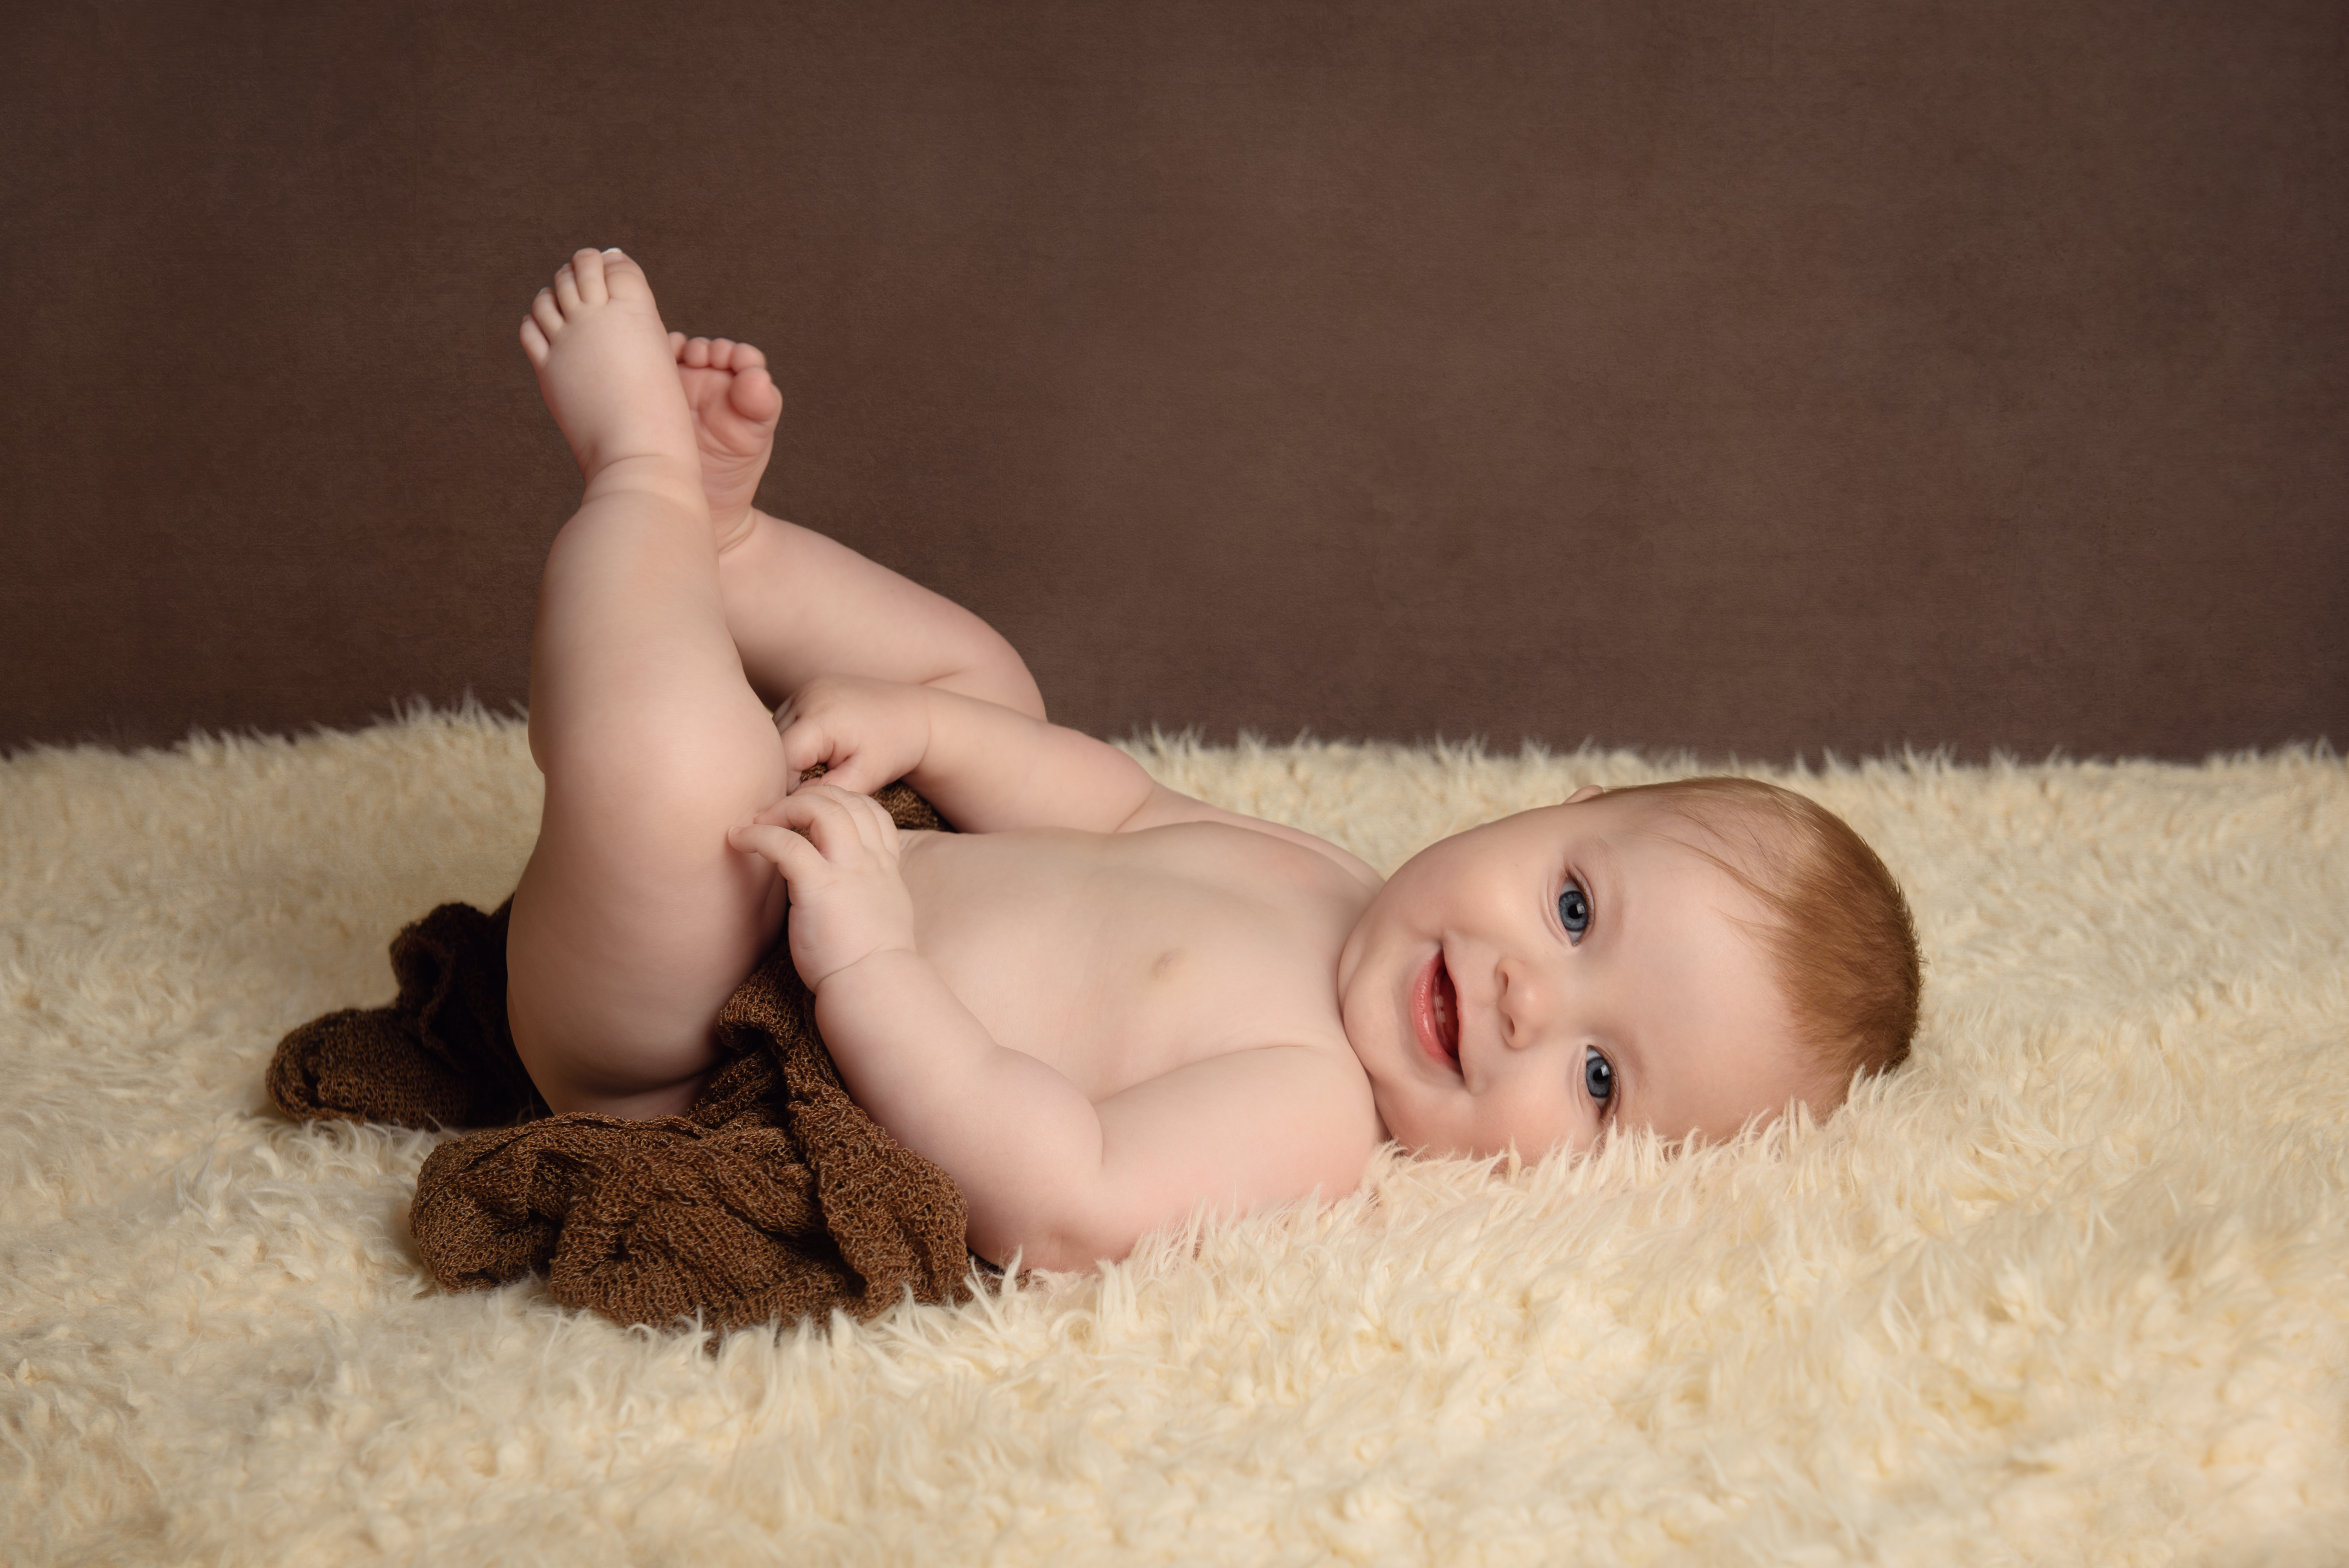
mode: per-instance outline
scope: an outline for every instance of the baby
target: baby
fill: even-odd
[[[1071,1269],[1124,1256],[1141,1235],[1202,1205],[1226,1212],[1352,1188],[1384,1140],[1431,1154],[1581,1150],[1618,1126],[1719,1140],[1797,1099],[1829,1109],[1856,1073],[1897,1064],[1916,1022],[1919,956],[1905,902],[1880,861],[1841,820],[1798,796],[1749,780],[1713,779],[1573,796],[1438,842],[1384,880],[1352,854],[1302,831],[1223,810],[1156,784],[1121,750],[1050,723],[1023,661],[978,617],[827,539],[751,509],[781,404],[757,349],[666,332],[643,271],[618,252],[580,251],[533,303],[522,342],[586,480],[583,502],[551,547],[533,639],[529,739],[546,782],[542,831],[514,898],[508,954],[513,1039],[550,1106],[639,1118],[683,1110],[714,1067],[714,1016],[782,928],[844,1082],[872,1117],[955,1179],[968,1199],[970,1247],[988,1260]],[[902,832],[865,792],[904,776],[962,832]]]

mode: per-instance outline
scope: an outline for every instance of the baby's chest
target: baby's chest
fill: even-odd
[[[1309,1045],[1350,1055],[1340,1026],[1334,984],[1338,955],[1360,910],[1351,882],[1291,857],[1312,854],[1272,840],[1264,847],[1224,835],[1264,836],[1227,828],[1201,833],[1186,827],[1109,839],[1086,834],[1028,833],[935,839],[907,862],[920,950],[999,1044],[1051,1063],[1096,1099],[1204,1057],[1269,1045]]]

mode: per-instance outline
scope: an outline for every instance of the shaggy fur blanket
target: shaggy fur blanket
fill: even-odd
[[[39,750],[0,765],[0,1551],[13,1563],[672,1562],[2263,1563],[2337,1561],[2349,1526],[2349,772],[2334,756],[2294,751],[2206,764],[1953,767],[1919,758],[1776,777],[1845,812],[1910,889],[1930,966],[1917,1057],[1838,1113],[1671,1161],[1635,1140],[1578,1162],[1379,1161],[1356,1194],[1154,1238],[1113,1270],[982,1284],[974,1301],[731,1334],[626,1328],[554,1305],[538,1281],[460,1295],[429,1284],[404,1208],[435,1135],[358,1123],[295,1124],[267,1109],[261,1072],[288,1026],[332,1008],[389,999],[384,944],[404,922],[448,899],[492,906],[514,882],[533,832],[538,788],[518,726],[480,715],[422,714],[365,732],[288,741],[199,739],[169,753]],[[1154,743],[1137,755],[1178,788],[1325,834],[1388,868],[1441,833],[1567,792],[1674,770],[1629,755]]]

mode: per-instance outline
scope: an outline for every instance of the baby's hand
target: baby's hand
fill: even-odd
[[[868,797],[823,782],[811,782],[760,813],[752,823],[730,830],[727,841],[737,850],[760,854],[774,862],[787,881],[792,910],[788,939],[794,965],[812,991],[831,975],[880,951],[915,952],[913,905],[899,868],[899,830],[888,814]]]
[[[926,688],[882,680],[828,675],[811,680],[786,700],[775,714],[792,780],[820,762],[827,766],[824,783],[867,795],[911,771],[923,761],[929,744],[929,711]]]

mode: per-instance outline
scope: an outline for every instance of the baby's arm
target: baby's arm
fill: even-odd
[[[1029,827],[1062,827],[1101,832],[1119,832],[1193,821],[1215,821],[1280,837],[1325,855],[1371,889],[1381,885],[1377,872],[1347,851],[1305,831],[1216,808],[1154,782],[1138,762],[1115,747],[1036,717],[934,686],[919,687],[857,678],[825,676],[795,693],[779,714],[786,767],[792,778],[822,761],[828,783],[865,794],[903,777],[964,831],[993,831]],[[771,810],[758,820],[777,821]]]
[[[1017,653],[999,633],[971,612],[821,534],[752,510],[746,534],[725,546],[719,556],[719,585],[727,624],[751,686],[771,707],[821,673],[835,672],[934,687],[978,697],[1041,719],[1045,712],[1036,684]]]
[[[1378,1132],[1365,1085],[1324,1054],[1283,1046],[1209,1057],[1093,1105],[1072,1082],[1043,1062],[999,1045],[914,949],[912,904],[898,870],[895,825],[869,799],[821,783],[798,791],[771,814],[777,821],[735,830],[733,843],[772,859],[791,883],[792,961],[815,993],[818,1024],[854,1098],[895,1137],[947,1171],[969,1202],[969,1243],[982,1256],[1066,1270],[1124,1256],[1141,1235],[1204,1204],[1228,1211],[1293,1199],[1317,1188],[1333,1195],[1351,1189]]]
[[[826,765],[825,783],[865,794],[903,777],[957,827],[972,832],[1051,825],[1105,832],[1118,830],[1159,789],[1139,764],[1114,747],[1017,710],[939,687],[825,675],[794,693],[778,712],[786,767],[792,778],[819,762]]]

